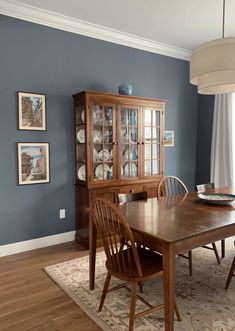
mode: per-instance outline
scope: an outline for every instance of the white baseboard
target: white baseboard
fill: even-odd
[[[72,241],[75,239],[75,231],[70,231],[72,232],[67,232],[55,235],[48,236],[30,240],[14,243],[0,246],[0,257],[6,256],[19,253],[28,251],[44,247],[46,247],[67,242]]]

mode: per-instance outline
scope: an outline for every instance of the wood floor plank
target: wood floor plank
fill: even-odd
[[[6,257],[0,258],[0,331],[7,331],[76,331],[80,330],[93,331],[99,331],[101,330],[49,277],[43,270],[43,267],[83,256],[89,253],[83,247],[73,242],[36,250]]]

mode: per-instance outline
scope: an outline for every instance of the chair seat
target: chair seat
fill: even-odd
[[[123,272],[117,271],[111,266],[106,261],[106,267],[108,271],[118,278],[127,281],[141,281],[148,280],[154,278],[158,276],[162,276],[163,272],[162,268],[162,256],[159,254],[150,250],[138,246],[137,250],[139,258],[141,268],[142,272],[142,277],[139,276],[136,267],[135,262],[130,270],[130,268],[123,270]],[[128,249],[125,249],[122,256],[118,257],[117,255],[120,255],[120,252],[113,255],[112,259],[118,260],[120,258],[125,260],[124,264],[128,267]],[[133,256],[130,259],[134,262]],[[131,252],[129,249],[129,255]]]

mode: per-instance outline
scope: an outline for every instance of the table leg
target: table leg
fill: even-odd
[[[163,253],[163,262],[164,280],[163,278],[164,286],[164,305],[165,325],[165,331],[173,331],[174,329],[174,314],[175,292],[175,253],[174,246],[169,244],[165,249]]]
[[[225,258],[225,239],[221,240],[221,257],[224,258]]]
[[[95,286],[95,271],[96,253],[96,246],[97,236],[97,232],[96,228],[93,223],[91,219],[89,222],[89,284],[90,290],[93,290]]]

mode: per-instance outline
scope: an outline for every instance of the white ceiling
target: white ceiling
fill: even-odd
[[[18,1],[7,1],[19,4],[24,4],[39,8],[51,12],[95,24],[149,40],[153,42],[158,42],[182,48],[186,50],[190,51],[202,43],[214,39],[220,38],[222,31],[222,0],[117,0],[33,0],[22,0]],[[235,0],[226,0],[226,11],[225,36],[235,36]]]

